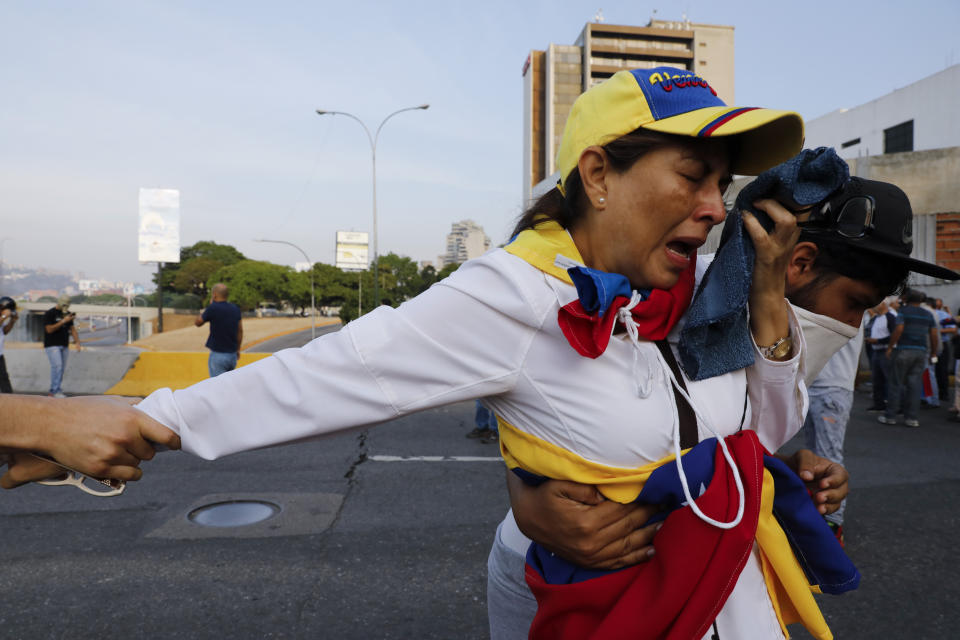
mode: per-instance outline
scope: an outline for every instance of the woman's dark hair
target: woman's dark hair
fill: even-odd
[[[578,169],[574,168],[564,183],[566,195],[561,194],[559,188],[555,187],[533,202],[520,216],[511,237],[515,236],[522,231],[533,228],[538,223],[546,219],[555,221],[566,229],[573,228],[588,210],[582,182]],[[603,146],[609,160],[614,169],[619,172],[627,171],[644,155],[659,148],[682,141],[687,142],[690,138],[683,136],[676,136],[639,128]]]

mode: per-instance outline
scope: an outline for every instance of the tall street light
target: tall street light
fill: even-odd
[[[429,104],[423,104],[418,106],[405,108],[395,111],[384,118],[379,125],[374,136],[363,121],[354,115],[346,112],[319,109],[315,110],[318,115],[342,115],[357,121],[363,128],[369,140],[372,156],[373,177],[372,186],[373,218],[373,249],[374,271],[374,309],[380,305],[379,293],[378,260],[377,206],[376,193],[376,147],[380,131],[389,119],[402,112],[416,110],[425,110],[429,108]]]
[[[314,288],[313,263],[304,251],[296,245],[287,241],[267,239],[254,239],[255,242],[273,243],[284,244],[293,247],[301,253],[309,264],[311,295],[311,340],[315,339],[315,305]]]

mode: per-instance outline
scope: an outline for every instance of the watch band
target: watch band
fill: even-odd
[[[792,339],[790,334],[779,339],[769,346],[763,347],[759,347],[761,353],[765,359],[779,360],[786,358],[790,353],[792,349]]]

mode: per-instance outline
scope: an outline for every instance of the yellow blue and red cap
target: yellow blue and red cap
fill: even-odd
[[[690,71],[667,67],[616,72],[612,77],[581,94],[575,102],[567,120],[557,157],[557,166],[563,184],[577,165],[582,152],[590,146],[607,144],[639,128],[671,134],[700,138],[736,136],[738,143],[732,170],[740,175],[755,175],[796,155],[802,147],[804,136],[804,124],[800,115],[793,112],[751,107],[728,107],[704,79]]]

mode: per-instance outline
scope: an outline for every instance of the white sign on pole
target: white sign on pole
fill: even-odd
[[[139,262],[155,262],[180,263],[180,215],[179,190],[171,189],[153,189],[141,188],[139,192]]]
[[[369,265],[369,236],[367,232],[337,231],[336,236],[336,266],[341,269],[348,270],[366,270]]]

